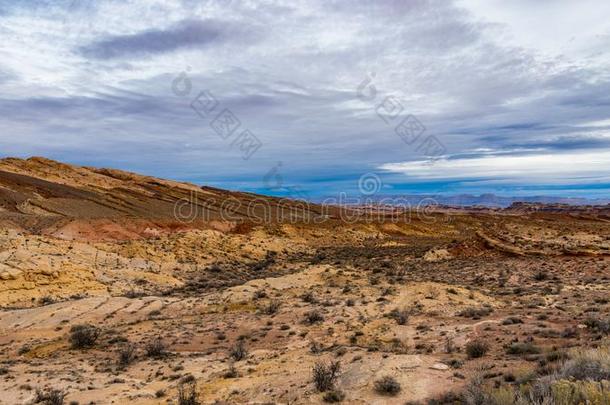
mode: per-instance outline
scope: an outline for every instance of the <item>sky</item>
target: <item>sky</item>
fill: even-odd
[[[320,0],[300,1],[174,0],[0,0],[0,156],[42,156],[75,164],[116,168],[229,189],[310,198],[344,193],[391,195],[404,193],[546,195],[598,198],[610,196],[610,3],[606,0],[511,0]]]

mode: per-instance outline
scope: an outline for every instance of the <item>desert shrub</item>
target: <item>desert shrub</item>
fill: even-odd
[[[336,389],[326,392],[323,398],[324,401],[330,403],[335,403],[342,402],[345,398],[345,394],[341,391]]]
[[[485,342],[480,340],[473,340],[475,341],[468,342],[465,347],[466,353],[469,358],[478,358],[482,357],[486,354],[489,349],[489,345]]]
[[[259,290],[255,291],[253,295],[253,299],[257,300],[260,299],[265,298],[268,296],[266,292],[267,291],[260,289],[262,290]]]
[[[595,381],[610,380],[610,349],[606,348],[582,350],[570,353],[569,359],[562,366],[559,373],[562,378],[572,378],[578,380],[590,380]]]
[[[522,343],[518,343],[516,342],[509,345],[506,349],[506,354],[517,355],[532,354],[536,354],[540,353],[541,349],[530,342]]]
[[[444,349],[445,353],[450,354],[451,354],[457,350],[454,340],[452,337],[447,337],[445,340],[444,345]]]
[[[489,397],[485,391],[483,384],[483,379],[481,376],[477,375],[468,383],[464,389],[463,394],[463,401],[468,405],[490,405]]]
[[[120,366],[124,367],[130,364],[135,360],[136,356],[136,347],[132,344],[125,344],[120,347],[118,351],[118,362]]]
[[[387,316],[395,320],[398,325],[406,325],[408,321],[410,315],[410,311],[409,310],[405,308],[402,309],[394,308]]]
[[[610,334],[610,318],[606,319],[602,319],[590,317],[590,318],[586,319],[584,323],[589,329],[595,330],[601,333],[606,335]]]
[[[262,308],[262,312],[267,315],[273,315],[277,313],[281,305],[280,301],[275,300],[271,300],[267,305]]]
[[[312,370],[312,376],[314,384],[317,390],[321,392],[325,392],[334,389],[337,380],[339,376],[340,366],[340,362],[336,361],[332,361],[327,364],[319,362],[315,364]]]
[[[199,398],[197,391],[197,386],[196,381],[192,380],[187,382],[181,382],[178,386],[178,405],[200,405]]]
[[[504,319],[502,323],[502,325],[523,324],[523,322],[520,318],[516,317],[509,317],[505,319]]]
[[[324,348],[321,344],[316,341],[312,341],[310,345],[310,349],[311,353],[316,354],[317,354],[321,353],[324,349]]]
[[[248,353],[245,344],[243,340],[238,340],[234,346],[230,349],[229,353],[230,357],[236,361],[238,361],[242,360],[246,358]]]
[[[317,302],[317,300],[311,291],[307,291],[301,295],[301,299],[305,302],[312,304]]]
[[[38,404],[49,405],[64,405],[64,399],[66,395],[63,391],[55,389],[45,390],[45,391],[38,389],[35,395],[34,403]]]
[[[560,360],[566,359],[567,355],[565,351],[552,350],[554,351],[548,352],[545,356],[545,360],[548,362],[556,362]]]
[[[151,341],[146,344],[145,348],[145,352],[148,357],[156,358],[160,358],[167,355],[167,349],[161,338],[157,337]]]
[[[391,376],[385,376],[379,379],[374,382],[374,388],[377,393],[384,395],[395,396],[400,392],[401,388],[400,384]]]
[[[490,404],[495,405],[516,405],[515,398],[516,394],[514,390],[510,387],[501,387],[491,390],[490,390],[488,399]]]
[[[70,330],[70,337],[69,339],[72,347],[77,349],[92,347],[94,346],[100,334],[100,332],[98,328],[92,325],[88,324],[73,325]]]
[[[534,280],[539,281],[543,281],[547,279],[548,277],[548,273],[542,269],[534,274]]]
[[[432,398],[427,400],[426,405],[455,405],[464,403],[462,396],[458,393],[450,391],[442,394],[436,397],[437,398]],[[407,402],[405,405],[420,405],[420,403]]]
[[[225,373],[224,373],[223,377],[227,379],[236,378],[240,375],[239,374],[233,362],[232,361],[229,365],[229,367]]]
[[[308,311],[305,315],[304,322],[308,324],[313,324],[325,321],[323,316],[320,312],[316,310],[311,310],[313,311]]]
[[[560,380],[552,384],[551,388],[553,403],[557,405],[586,404],[610,404],[610,382],[606,381],[597,382],[589,381],[574,381]]]
[[[457,313],[458,316],[471,318],[476,319],[486,316],[493,312],[492,308],[488,306],[483,306],[481,307],[469,307],[462,310]]]
[[[578,337],[578,331],[576,328],[570,327],[566,327],[561,333],[561,337],[564,338],[574,338]]]

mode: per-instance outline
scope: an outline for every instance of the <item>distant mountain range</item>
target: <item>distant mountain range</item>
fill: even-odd
[[[435,204],[441,205],[461,207],[470,206],[479,206],[505,208],[515,203],[521,202],[530,203],[555,204],[582,205],[605,205],[610,204],[610,198],[604,199],[596,199],[544,196],[517,196],[513,197],[499,196],[492,194],[473,195],[469,194],[448,195],[428,194],[393,195],[365,196],[362,203],[379,203],[393,205],[392,200],[400,204],[410,204],[411,206]]]

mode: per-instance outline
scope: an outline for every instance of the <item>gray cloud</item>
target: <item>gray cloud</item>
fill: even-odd
[[[215,43],[221,43],[228,39],[232,30],[227,22],[211,20],[183,20],[166,29],[152,29],[134,34],[113,36],[96,41],[88,45],[79,48],[79,52],[88,58],[101,59],[131,58],[144,55],[161,54],[184,48],[205,47]]]
[[[68,2],[48,13],[46,2],[29,16],[27,4],[3,20],[7,32],[0,71],[20,73],[4,81],[0,72],[0,124],[14,137],[0,136],[0,149],[13,154],[42,154],[79,163],[121,167],[163,176],[256,190],[265,174],[281,160],[284,180],[320,193],[329,188],[354,189],[359,175],[392,162],[413,162],[427,159],[414,145],[406,145],[375,111],[387,95],[400,100],[406,114],[414,114],[427,126],[426,135],[437,135],[454,161],[490,155],[508,157],[544,152],[608,151],[608,125],[590,123],[609,119],[610,61],[601,54],[594,58],[555,50],[534,29],[529,35],[540,39],[541,49],[532,49],[529,43],[510,40],[515,29],[479,15],[466,1],[422,0],[344,0],[297,3],[280,0],[264,3],[217,0],[166,2],[160,0],[96,1],[90,27],[79,28],[83,10],[60,14]],[[220,139],[188,105],[193,97],[203,89],[211,91],[223,107],[231,110],[264,144],[251,160],[243,161],[228,140]],[[426,186],[424,176],[415,180],[402,173],[381,173],[388,188],[407,189],[409,182],[417,181],[418,187],[461,190],[468,182],[432,178]],[[356,87],[374,71],[375,100],[361,101],[356,96]],[[188,96],[173,95],[170,83],[183,71],[193,86]],[[531,11],[527,2],[510,7]],[[570,21],[569,12],[565,19],[551,22],[559,26]],[[581,17],[598,13],[584,8]],[[62,23],[61,29],[50,23],[56,20]],[[607,26],[597,30],[607,36]],[[582,51],[589,56],[590,46]]]

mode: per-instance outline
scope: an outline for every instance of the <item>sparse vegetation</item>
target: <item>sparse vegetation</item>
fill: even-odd
[[[196,381],[192,380],[187,382],[181,382],[178,386],[178,405],[200,405]]]
[[[312,370],[312,374],[313,382],[315,386],[318,391],[323,392],[329,391],[334,389],[337,380],[339,376],[340,368],[340,362],[336,361],[332,361],[326,364],[319,362],[315,364]]]
[[[51,192],[58,200],[47,205],[44,193],[32,198],[33,210],[16,213],[0,201],[0,216],[11,215],[21,228],[16,232],[0,229],[0,241],[4,254],[1,281],[16,290],[2,296],[0,387],[5,403],[69,403],[127,403],[142,400],[167,404],[232,403],[252,401],[350,403],[379,402],[426,405],[608,405],[610,369],[606,347],[610,330],[608,256],[610,237],[598,237],[607,227],[592,207],[573,216],[554,212],[559,207],[534,215],[477,208],[454,215],[450,208],[451,221],[382,223],[376,221],[342,224],[331,206],[329,223],[321,225],[301,222],[259,224],[245,218],[230,222],[180,222],[162,217],[174,201],[200,189],[112,173],[94,175],[105,183],[87,192],[113,194],[109,200],[99,197],[106,210],[118,205],[126,212],[146,200],[146,209],[161,213],[159,219],[134,223],[126,217],[82,221],[76,217],[62,217],[27,218],[31,212],[52,207],[69,211],[69,204],[57,206],[65,187],[79,187],[70,177],[86,183],[87,169],[60,178],[67,184]],[[214,216],[225,195],[204,187],[205,204]],[[418,403],[413,401],[430,384],[455,390]],[[41,228],[24,244],[30,222]],[[447,208],[438,206],[431,214],[439,220]],[[323,264],[309,265],[315,251]],[[444,259],[427,253],[447,249]],[[2,187],[11,186],[1,169]],[[95,207],[95,197],[80,208]],[[66,238],[49,237],[63,231]],[[132,179],[121,186],[122,176]],[[124,191],[114,196],[114,186]],[[422,362],[411,361],[420,354]]]
[[[481,340],[475,340],[467,343],[465,347],[466,353],[468,357],[472,359],[477,358],[483,357],[487,353],[489,349],[489,345],[485,342]]]
[[[240,339],[240,340],[237,341],[235,345],[231,348],[229,353],[230,357],[236,361],[238,361],[242,360],[246,358],[248,353],[244,341]]]
[[[52,389],[44,390],[38,389],[35,394],[34,403],[38,404],[47,405],[64,405],[64,400],[66,393],[60,390],[56,389]]]
[[[531,342],[517,343],[516,342],[510,344],[506,349],[507,354],[516,355],[537,354],[541,352],[540,348],[536,346]]]
[[[374,382],[374,387],[376,392],[382,395],[394,396],[398,394],[401,390],[401,386],[393,377],[389,376],[385,376],[379,379]]]
[[[281,306],[281,302],[277,300],[271,300],[267,305],[262,308],[262,312],[267,315],[272,315],[276,314]]]
[[[471,318],[475,319],[479,319],[492,313],[493,309],[488,306],[484,306],[480,307],[469,307],[457,313],[458,316]]]
[[[391,311],[388,315],[391,318],[395,320],[398,325],[406,325],[409,319],[409,318],[411,311],[405,308],[400,309],[396,308]]]
[[[165,344],[160,337],[156,337],[145,345],[145,352],[147,357],[156,358],[161,358],[167,356],[167,349]]]
[[[92,325],[88,324],[79,324],[71,327],[70,331],[70,335],[69,339],[72,347],[78,349],[88,348],[93,347],[96,343],[98,339],[100,334],[100,330],[96,327]]]
[[[323,399],[325,402],[330,403],[337,403],[341,402],[345,399],[345,395],[342,391],[334,389],[335,390],[328,391],[324,394]]]
[[[305,315],[304,322],[311,325],[312,324],[319,323],[324,321],[324,316],[317,310],[311,310],[313,311],[308,311]]]
[[[134,345],[129,343],[121,346],[118,351],[118,362],[120,366],[125,367],[130,364],[135,360],[136,356],[136,349]]]

